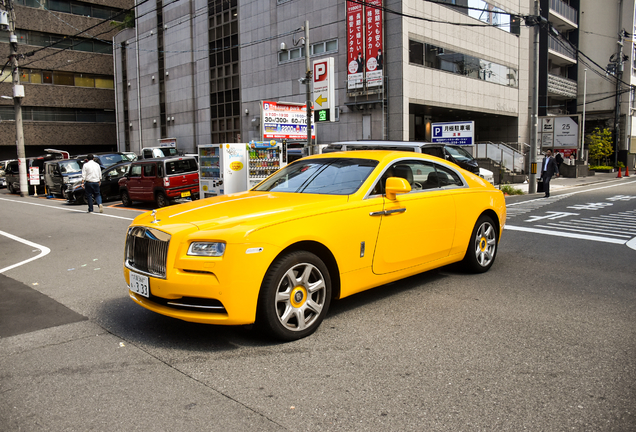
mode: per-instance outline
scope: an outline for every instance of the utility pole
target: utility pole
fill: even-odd
[[[530,158],[529,193],[531,194],[536,193],[537,164],[538,138],[538,123],[539,99],[538,95],[539,91],[539,62],[540,22],[540,7],[539,0],[535,0],[534,44],[534,74],[533,81],[534,85],[532,93],[531,131]]]
[[[304,27],[305,60],[306,73],[305,74],[306,96],[306,108],[307,140],[307,151],[311,154],[312,137],[311,134],[311,121],[312,123],[311,114],[311,90],[312,72],[310,62],[310,53],[309,30],[309,23],[306,19]]]
[[[617,56],[616,63],[616,101],[614,125],[614,166],[616,166],[618,161],[618,156],[620,136],[621,97],[620,86],[622,79],[624,61],[623,60],[623,47],[624,31],[622,27],[622,9],[623,1],[619,0],[618,5],[618,32],[619,38],[617,42],[618,46],[616,56]]]
[[[13,0],[9,0],[8,3],[9,8],[8,13],[9,22],[10,42],[11,51],[10,58],[13,76],[13,97],[15,114],[16,134],[17,157],[19,162],[20,196],[28,196],[28,189],[27,172],[24,141],[21,105],[22,97],[24,97],[24,88],[20,83],[20,76],[18,68],[17,36],[15,34],[15,13],[13,5]]]

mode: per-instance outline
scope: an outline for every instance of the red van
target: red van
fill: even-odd
[[[124,206],[129,206],[135,201],[155,202],[158,207],[163,207],[169,205],[171,200],[179,198],[186,198],[197,199],[199,194],[199,184],[198,165],[194,157],[180,156],[138,160],[131,163],[128,174],[119,180],[119,186],[121,199]]]

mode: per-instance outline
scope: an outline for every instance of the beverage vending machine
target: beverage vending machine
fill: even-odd
[[[225,144],[207,144],[198,146],[199,166],[200,196],[202,198],[234,193],[244,191],[248,189],[247,172],[248,161],[246,147],[244,143],[227,143]]]
[[[286,165],[281,142],[272,141],[251,141],[247,146],[249,163],[248,178],[248,187],[251,188],[272,174],[279,169]]]

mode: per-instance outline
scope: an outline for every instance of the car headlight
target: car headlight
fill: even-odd
[[[194,256],[219,257],[223,255],[227,244],[220,242],[192,242],[188,250],[187,255]]]

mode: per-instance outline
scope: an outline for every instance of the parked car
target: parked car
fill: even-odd
[[[125,161],[102,170],[102,178],[100,186],[100,193],[104,202],[110,200],[120,198],[119,180],[125,176],[128,172],[130,167],[131,161]],[[85,190],[81,182],[81,174],[79,179],[65,190],[64,196],[69,203],[83,204],[86,202],[85,195]]]
[[[338,142],[328,145],[321,153],[327,153],[336,151],[353,150],[370,150],[374,149],[385,150],[391,150],[412,151],[418,153],[424,153],[444,159],[456,164],[462,168],[479,176],[479,167],[477,162],[470,153],[461,146],[442,143],[407,142],[395,141],[353,141],[351,142]]]
[[[157,313],[191,322],[231,325],[256,324],[274,337],[283,340],[299,339],[315,331],[327,313],[331,301],[432,269],[460,261],[473,272],[486,272],[493,265],[506,217],[506,206],[503,193],[484,180],[452,163],[423,154],[388,151],[361,151],[313,155],[291,163],[246,192],[220,196],[145,213],[137,217],[128,228],[123,268],[131,299],[139,305]]]
[[[5,161],[0,161],[0,188],[6,187],[7,186],[6,175],[6,170],[8,163],[12,160],[3,160]]]
[[[145,159],[165,157],[172,156],[178,156],[178,152],[176,147],[171,147],[163,146],[161,147],[146,147],[142,149],[141,158]]]
[[[81,181],[81,165],[78,160],[74,159],[57,159],[44,162],[44,177],[48,192],[59,196],[63,196],[67,188],[71,186],[78,181]]]
[[[107,168],[113,165],[123,162],[127,161],[131,161],[134,159],[125,153],[119,152],[102,152],[100,153],[93,153],[94,161],[99,164],[102,169]],[[88,154],[83,154],[73,157],[82,163],[87,159]]]
[[[61,155],[57,154],[49,154],[47,155],[26,159],[26,167],[29,190],[29,195],[34,194],[37,190],[37,194],[45,194],[45,176],[44,163],[47,161],[61,158]],[[5,176],[7,183],[7,187],[10,193],[20,193],[20,188],[19,167],[18,160],[8,162],[5,172]],[[39,173],[39,185],[33,185],[29,178],[30,174],[30,168],[33,168],[37,166]]]
[[[155,202],[158,207],[163,207],[169,205],[171,200],[179,198],[186,198],[197,199],[199,194],[199,185],[198,166],[196,160],[192,157],[183,157],[171,157],[147,159],[142,159],[131,163],[129,173],[119,180],[120,195],[123,204],[128,207],[135,201]]]

